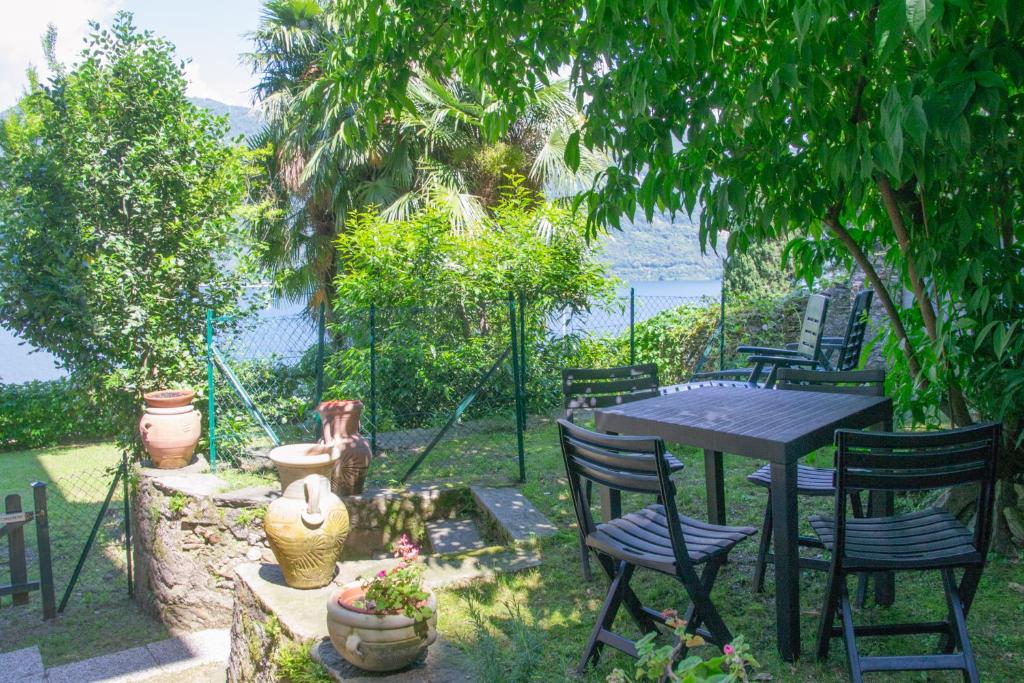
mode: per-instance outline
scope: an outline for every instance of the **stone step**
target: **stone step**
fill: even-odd
[[[433,554],[444,554],[459,553],[486,547],[479,530],[474,520],[466,518],[467,519],[441,520],[426,522],[426,531]]]
[[[203,683],[222,683],[225,679],[225,673],[230,644],[230,635],[228,629],[213,629],[197,632],[118,652],[47,669],[43,679],[47,683],[129,682],[150,683],[179,683],[185,680]]]
[[[40,653],[37,645],[28,648],[20,649],[12,652],[0,653],[0,683],[13,683],[17,682],[36,683],[43,681],[44,669]]]
[[[492,518],[507,542],[515,543],[530,542],[557,533],[558,529],[516,488],[509,487],[497,488],[477,486],[471,486],[471,492],[479,508]]]

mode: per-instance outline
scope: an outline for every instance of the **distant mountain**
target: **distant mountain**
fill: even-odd
[[[207,98],[188,98],[192,103],[199,107],[204,108],[219,116],[227,115],[230,127],[228,138],[233,138],[239,135],[250,136],[258,132],[262,125],[262,121],[257,111],[246,107],[231,105]]]
[[[664,280],[720,280],[722,271],[720,259],[713,253],[701,254],[698,229],[685,215],[677,215],[673,221],[667,214],[656,213],[650,223],[641,213],[633,222],[624,222],[622,231],[611,229],[602,240],[604,261],[608,264],[612,273],[627,282]]]

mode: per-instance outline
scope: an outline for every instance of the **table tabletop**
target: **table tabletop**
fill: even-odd
[[[823,446],[832,444],[836,428],[864,428],[891,420],[892,408],[891,398],[851,394],[738,387],[705,386],[670,393],[652,398],[601,409],[595,412],[595,425],[598,431],[637,435],[648,434],[659,436],[666,440],[712,451],[724,452],[776,462],[792,462]]]

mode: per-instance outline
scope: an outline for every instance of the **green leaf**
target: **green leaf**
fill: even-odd
[[[875,30],[876,51],[879,62],[884,63],[899,46],[907,23],[907,13],[905,0],[883,0],[880,5]]]
[[[906,19],[913,31],[919,32],[926,22],[928,12],[931,6],[930,0],[906,0]]]
[[[567,166],[574,172],[578,171],[580,163],[580,135],[579,131],[575,131],[569,135],[566,141],[564,155],[564,159]]]
[[[927,117],[925,113],[922,100],[920,96],[914,95],[904,109],[903,126],[907,133],[922,151],[924,150],[928,127]]]

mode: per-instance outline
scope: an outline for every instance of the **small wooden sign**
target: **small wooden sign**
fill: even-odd
[[[16,512],[12,513],[0,513],[0,525],[5,524],[24,523],[32,520],[33,516],[31,512]]]

